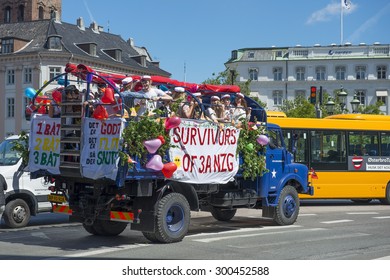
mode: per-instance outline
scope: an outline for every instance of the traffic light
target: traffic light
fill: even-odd
[[[317,94],[317,88],[315,86],[311,86],[310,93],[310,103],[312,104],[316,104]]]

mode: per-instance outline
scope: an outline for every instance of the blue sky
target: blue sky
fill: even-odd
[[[160,61],[160,67],[171,73],[173,79],[191,82],[200,83],[225,69],[224,63],[230,58],[231,51],[235,49],[278,46],[282,47],[299,45],[310,46],[315,44],[328,45],[332,43],[340,44],[340,0],[306,0],[286,1],[252,0],[147,0],[140,1],[129,0],[62,0],[62,18],[64,22],[75,24],[78,17],[82,16],[87,27],[93,20],[105,29],[104,31],[120,35],[123,39],[134,38],[135,45],[146,47],[154,60]],[[369,44],[376,42],[390,45],[390,2],[386,0],[351,0],[350,10],[344,10],[343,23],[343,41],[356,45],[362,42]]]

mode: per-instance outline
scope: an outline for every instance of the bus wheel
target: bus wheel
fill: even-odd
[[[84,229],[88,232],[94,235],[103,236],[116,236],[122,233],[126,228],[128,224],[123,222],[112,221],[104,220],[95,220],[93,224],[94,225],[89,225],[83,224]]]
[[[237,209],[225,209],[213,207],[212,206],[210,211],[212,215],[216,220],[221,221],[230,221],[235,215],[237,211]]]
[[[166,243],[178,242],[182,240],[187,233],[189,228],[190,220],[190,207],[188,202],[185,197],[181,194],[177,193],[169,193],[157,202],[157,207],[155,221],[155,237],[159,242]],[[145,234],[143,235],[148,238]]]
[[[386,194],[385,198],[381,199],[379,199],[382,204],[386,205],[390,205],[390,183],[389,183],[386,188]]]
[[[289,225],[294,224],[297,219],[299,211],[299,200],[297,191],[294,187],[287,185],[282,190],[279,197],[278,204],[273,218],[274,222],[280,225]]]
[[[27,203],[22,199],[15,199],[6,204],[4,214],[4,220],[6,225],[11,228],[18,228],[25,227],[28,223],[31,217],[30,209]]]

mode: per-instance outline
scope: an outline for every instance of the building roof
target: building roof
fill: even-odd
[[[89,27],[81,28],[77,25],[57,21],[53,20],[43,20],[27,22],[21,22],[9,24],[0,24],[0,39],[12,38],[28,42],[21,50],[15,50],[15,53],[56,52],[70,53],[80,58],[84,57],[90,61],[98,63],[104,61],[111,64],[118,64],[119,67],[127,67],[134,71],[147,72],[154,75],[170,76],[170,73],[160,68],[150,60],[150,56],[146,57],[144,67],[140,62],[140,56],[145,56],[145,47],[142,53],[137,51],[138,48],[127,42],[119,35],[109,33],[95,28]],[[47,46],[47,39],[52,36],[57,36],[61,38],[62,44],[62,50],[50,50]],[[96,56],[91,55],[77,46],[79,44],[92,44],[96,45]],[[112,50],[121,50],[121,61],[116,60],[106,52]]]

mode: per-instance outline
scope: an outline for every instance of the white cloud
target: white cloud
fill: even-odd
[[[316,11],[312,13],[306,22],[306,24],[312,24],[318,22],[323,22],[332,20],[335,16],[339,16],[341,12],[341,3],[339,2],[337,3],[333,3],[329,4],[324,8]],[[343,13],[345,14],[349,14],[356,10],[357,6],[356,4],[352,3],[350,9],[344,9]]]
[[[351,42],[356,42],[361,39],[360,38],[362,34],[369,30],[376,25],[378,21],[390,11],[390,3],[389,3],[377,13],[373,16],[367,20],[352,33],[352,34],[347,40]]]

